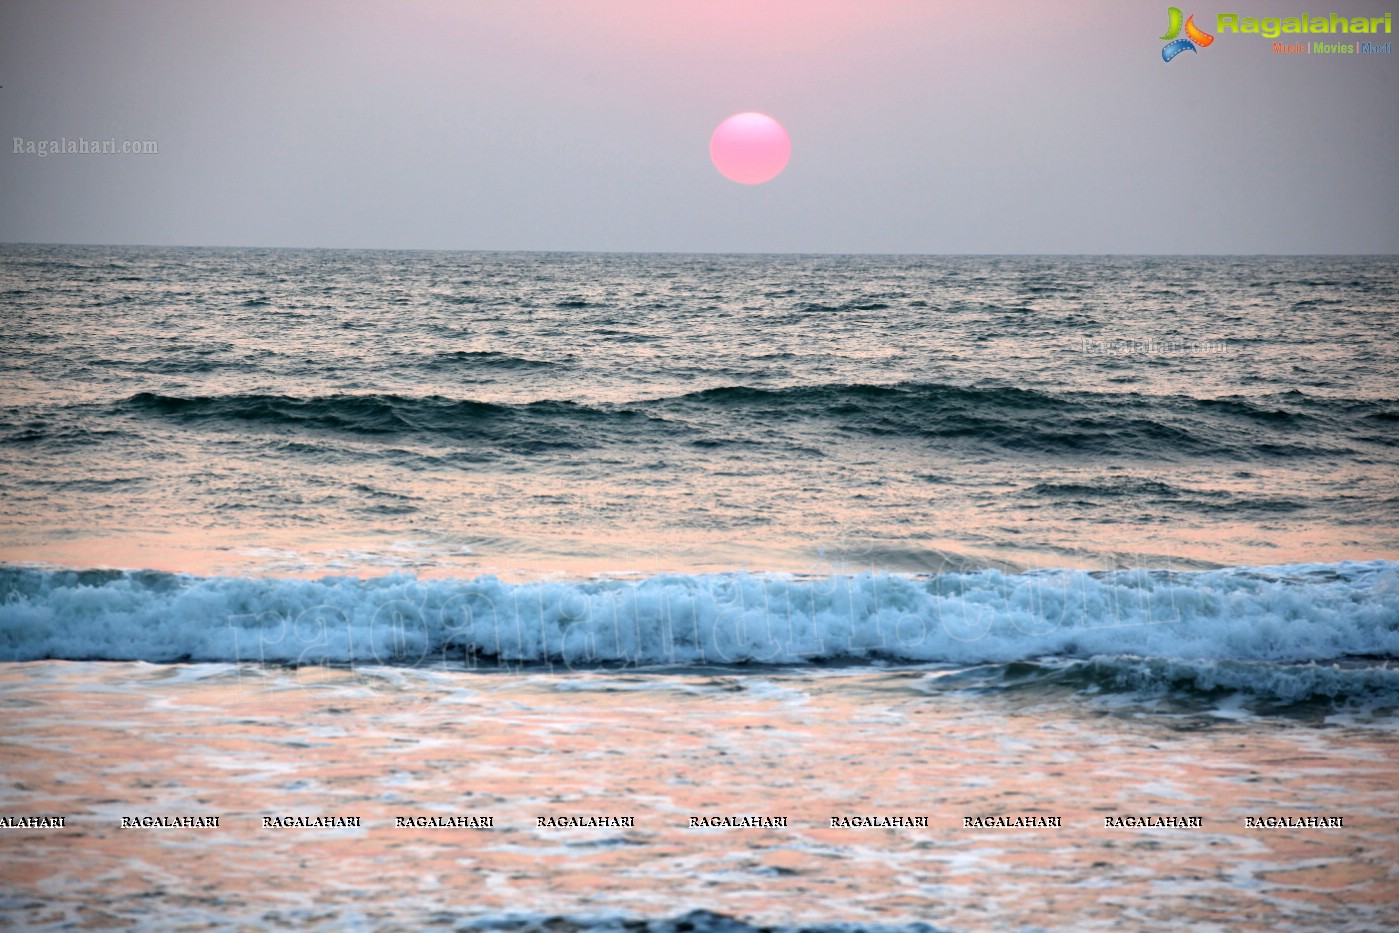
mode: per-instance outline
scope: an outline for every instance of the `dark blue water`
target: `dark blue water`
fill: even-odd
[[[317,573],[328,569],[588,575],[609,571],[1037,568],[1208,567],[1394,557],[1399,523],[1399,262],[1392,258],[856,257],[428,253],[3,246],[0,258],[6,348],[0,414],[0,497],[5,559],[205,571]]]

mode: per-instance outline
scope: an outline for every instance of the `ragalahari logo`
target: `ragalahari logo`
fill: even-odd
[[[1214,40],[1213,36],[1205,33],[1195,26],[1192,14],[1184,20],[1183,28],[1186,34],[1186,38],[1178,38],[1182,29],[1182,10],[1171,6],[1168,10],[1169,23],[1167,33],[1159,38],[1168,42],[1161,51],[1163,61],[1169,62],[1179,54],[1187,50],[1197,53],[1197,46],[1202,47],[1210,45]]]

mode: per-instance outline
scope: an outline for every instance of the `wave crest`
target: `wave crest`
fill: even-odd
[[[1168,662],[1326,663],[1353,657],[1399,659],[1399,563],[1377,562],[1191,572],[954,572],[920,577],[888,574],[802,578],[778,575],[663,575],[641,580],[507,583],[488,575],[470,580],[419,580],[403,574],[370,579],[215,578],[150,572],[76,571],[0,567],[0,660],[34,659],[404,664],[485,659],[518,664],[611,665],[795,664],[878,659],[963,666],[1130,656]]]

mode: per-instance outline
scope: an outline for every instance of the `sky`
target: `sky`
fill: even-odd
[[[1394,55],[1275,55],[1270,38],[1217,32],[1215,7],[1181,7],[1216,41],[1163,62],[1168,3],[1140,0],[803,0],[478,0],[474,2],[227,2],[211,0],[4,0],[0,15],[0,242],[415,249],[883,253],[1399,253],[1399,59]],[[708,139],[723,119],[742,110],[769,113],[789,131],[793,153],[784,173],[753,187],[725,180],[709,160]],[[1376,17],[1399,9],[1356,0],[1228,0],[1241,18],[1327,13]],[[155,142],[156,153],[48,154],[12,150],[48,139]]]

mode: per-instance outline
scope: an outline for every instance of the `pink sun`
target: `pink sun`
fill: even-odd
[[[747,112],[730,116],[718,126],[710,140],[710,155],[715,166],[726,178],[742,184],[755,185],[768,181],[780,174],[789,160],[791,148],[790,138],[784,128],[773,118],[761,113]]]

